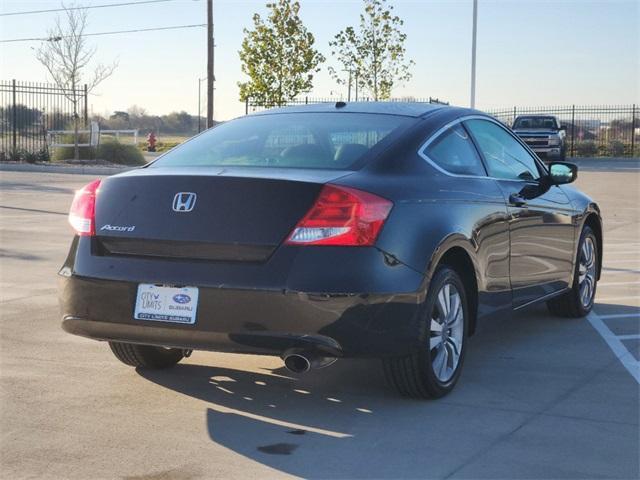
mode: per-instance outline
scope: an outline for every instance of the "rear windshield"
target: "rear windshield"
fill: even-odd
[[[556,129],[557,127],[556,121],[554,117],[521,117],[517,118],[513,127],[515,129],[525,129],[529,128],[536,129]]]
[[[376,114],[331,113],[287,113],[281,114],[249,116],[224,123],[172,150],[153,163],[150,167],[196,166],[249,166],[283,168],[349,169],[365,157],[370,150],[393,132],[405,127],[415,119],[408,117]]]

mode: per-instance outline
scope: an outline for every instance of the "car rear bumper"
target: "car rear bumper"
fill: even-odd
[[[314,350],[329,356],[375,357],[405,354],[418,347],[418,295],[408,294],[311,294],[300,292],[245,290],[200,287],[196,324],[189,325],[134,319],[133,314],[137,288],[136,283],[68,276],[61,278],[60,299],[63,329],[67,332],[97,340],[116,341],[181,348],[228,352],[279,355],[290,349]]]
[[[343,357],[344,353],[340,345],[333,339],[320,335],[289,334],[270,332],[255,332],[232,334],[191,329],[173,329],[160,324],[153,325],[131,324],[98,321],[66,315],[63,319],[62,327],[66,332],[95,340],[112,341],[195,350],[204,350],[237,353],[249,353],[271,355],[279,355],[288,350],[311,351],[323,356]]]
[[[96,255],[89,237],[76,237],[60,274],[60,302],[63,326],[67,332],[93,339],[216,351],[280,355],[290,348],[316,349],[335,356],[374,357],[406,354],[419,346],[418,316],[425,286],[424,276],[402,264],[387,261],[385,255],[376,249],[304,249],[288,248],[278,250],[266,264],[235,264],[222,262],[192,262]],[[196,323],[192,325],[133,319],[137,290],[140,283],[193,286],[199,289]]]

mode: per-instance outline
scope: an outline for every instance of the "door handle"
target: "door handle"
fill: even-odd
[[[516,193],[512,193],[509,198],[509,202],[511,205],[519,207],[526,206],[527,204],[526,200],[520,195]]]

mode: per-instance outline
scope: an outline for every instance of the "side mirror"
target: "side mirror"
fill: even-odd
[[[566,125],[561,125],[559,128],[559,130],[564,131],[566,131],[567,128]]]
[[[551,162],[549,165],[549,177],[552,184],[556,185],[572,183],[577,179],[578,172],[578,168],[576,164],[565,162]]]

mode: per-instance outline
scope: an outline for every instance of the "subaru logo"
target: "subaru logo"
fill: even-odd
[[[189,296],[185,294],[177,294],[173,296],[173,300],[177,303],[182,304],[186,304],[190,302],[191,300],[190,296]]]
[[[188,192],[180,192],[175,194],[172,207],[174,212],[188,212],[192,211],[195,206],[196,201],[197,197],[196,193]]]

